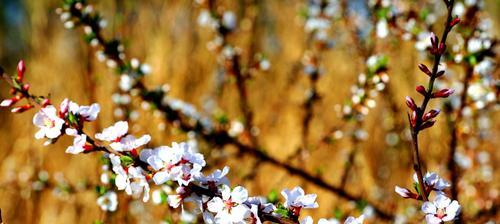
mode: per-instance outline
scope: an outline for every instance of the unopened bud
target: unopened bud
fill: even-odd
[[[424,115],[422,119],[424,120],[422,121],[426,121],[436,117],[440,112],[440,110],[438,109],[433,109],[431,110]]]
[[[18,74],[16,79],[20,82],[20,80],[21,82],[24,76],[24,74],[26,70],[25,64],[23,60],[20,60],[17,67],[17,72]]]
[[[427,94],[427,93],[424,86],[420,85],[416,87],[416,91],[424,96],[428,95]]]
[[[0,107],[9,107],[13,105],[21,99],[21,97],[19,96],[15,96],[9,99],[6,99],[1,102],[0,103]]]
[[[26,111],[34,107],[34,106],[30,104],[27,104],[25,105],[13,108],[11,111],[13,113],[21,113]]]
[[[444,75],[445,71],[443,70],[438,72],[437,71],[436,78],[442,77],[440,76]]]
[[[45,107],[51,104],[50,100],[48,98],[44,98],[41,103],[42,107]]]
[[[419,64],[418,66],[420,70],[429,76],[433,75],[432,74],[431,72],[426,65],[422,64]]]
[[[24,91],[28,91],[30,87],[30,84],[25,84],[22,86],[22,90]]]
[[[412,127],[415,127],[416,126],[417,116],[417,115],[416,111],[413,111],[410,117],[410,122]]]
[[[454,90],[452,89],[448,89],[446,88],[432,94],[432,97],[435,98],[446,98],[454,93]]]
[[[412,111],[416,111],[417,109],[417,107],[414,101],[411,97],[407,96],[406,99],[406,104]]]
[[[423,130],[431,127],[435,124],[436,120],[435,119],[431,119],[433,120],[430,120],[424,123],[420,126],[420,130]]]
[[[456,17],[450,22],[450,26],[453,27],[459,23],[460,23],[461,19],[460,21],[460,18]]]

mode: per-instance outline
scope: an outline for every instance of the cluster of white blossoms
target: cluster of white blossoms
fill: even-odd
[[[453,200],[453,201],[445,195],[444,190],[452,185],[435,173],[431,173],[427,172],[423,178],[423,188],[425,192],[419,192],[419,182],[416,174],[413,176],[415,188],[418,191],[415,193],[408,189],[397,186],[395,186],[395,192],[404,198],[419,200],[423,200],[421,194],[425,194],[429,196],[431,192],[435,192],[435,197],[433,201],[425,201],[420,209],[427,215],[425,216],[427,224],[439,224],[450,221],[455,220],[460,213],[461,207],[458,202],[459,201]]]
[[[306,32],[313,34],[315,41],[319,42],[329,47],[333,46],[333,40],[329,36],[328,31],[329,33],[334,19],[339,17],[341,9],[340,8],[340,2],[337,0],[329,0],[325,1],[321,0],[312,0],[308,1],[307,10],[307,18],[305,22],[304,28]]]
[[[93,121],[97,118],[100,108],[98,104],[93,104],[89,106],[81,106],[67,99],[62,102],[59,110],[49,104],[42,107],[39,112],[35,114],[33,121],[40,129],[36,134],[37,138],[47,137],[50,141],[59,138],[64,133],[75,138],[72,146],[68,147],[67,153],[76,154],[84,152],[105,151],[105,157],[110,161],[112,176],[106,175],[101,176],[101,181],[106,184],[113,182],[117,190],[123,190],[126,194],[136,197],[141,197],[145,203],[150,199],[150,184],[153,183],[161,187],[177,185],[176,192],[167,196],[167,201],[170,206],[176,208],[189,202],[194,203],[196,208],[193,213],[202,215],[205,223],[260,223],[284,219],[291,220],[298,220],[301,210],[319,207],[314,194],[305,194],[302,188],[296,186],[293,190],[284,189],[281,193],[285,200],[283,204],[277,204],[267,203],[264,197],[249,197],[247,190],[241,186],[231,188],[226,176],[230,170],[227,166],[222,170],[217,170],[207,175],[203,174],[202,170],[206,165],[203,155],[192,148],[192,144],[186,143],[174,143],[170,146],[162,146],[151,149],[139,149],[148,143],[151,139],[148,134],[138,138],[128,134],[128,122],[120,121],[96,134],[94,138],[102,142],[97,143],[83,132],[84,122]],[[118,205],[117,194],[109,188],[96,200],[102,210],[111,212],[116,210]],[[345,223],[362,223],[363,216],[359,218],[349,217]],[[336,223],[336,220],[321,219],[318,223]],[[312,223],[312,217],[307,217],[299,223]],[[109,166],[105,165],[103,171],[109,171]],[[107,147],[100,143],[108,143]]]

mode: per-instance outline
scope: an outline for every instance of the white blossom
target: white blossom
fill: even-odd
[[[216,213],[215,218],[215,223],[227,224],[238,223],[245,224],[244,218],[248,215],[250,211],[248,207],[243,204],[248,198],[248,193],[246,189],[240,186],[235,187],[232,192],[228,185],[222,185],[221,191],[222,197],[215,197],[209,201],[207,205],[210,212]]]
[[[117,195],[116,193],[112,191],[108,191],[97,199],[97,203],[102,210],[104,211],[108,211],[112,212],[116,211],[118,204]]]
[[[459,204],[456,200],[452,200],[445,196],[440,194],[438,194],[435,199],[435,200],[431,202],[427,202],[423,203],[421,210],[426,214],[426,222],[429,224],[441,224],[441,223],[454,220],[456,216],[460,213],[461,206]]]
[[[52,139],[54,139],[61,135],[61,130],[63,125],[65,121],[59,117],[58,118],[56,107],[50,105],[43,108],[33,116],[33,124],[41,129],[35,134],[35,139],[40,139],[46,137]]]
[[[285,200],[284,206],[288,208],[317,208],[319,203],[315,202],[317,195],[315,194],[308,194],[306,195],[301,187],[295,187],[295,188],[291,190],[285,189],[281,192],[282,196],[286,199]]]

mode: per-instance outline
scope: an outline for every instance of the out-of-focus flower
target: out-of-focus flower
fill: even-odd
[[[103,211],[107,211],[112,212],[116,211],[118,205],[117,194],[113,191],[108,191],[97,199],[97,203]]]

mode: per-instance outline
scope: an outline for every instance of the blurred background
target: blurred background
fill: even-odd
[[[345,191],[361,196],[377,206],[393,214],[401,214],[402,223],[422,223],[417,202],[401,199],[393,190],[395,185],[412,188],[411,146],[404,131],[394,132],[395,127],[407,127],[405,97],[409,95],[421,100],[414,91],[414,85],[427,83],[427,78],[417,68],[418,63],[432,64],[424,54],[416,50],[415,43],[391,36],[378,41],[373,51],[387,56],[388,93],[374,97],[376,104],[360,123],[339,116],[339,106],[351,100],[351,86],[358,81],[358,75],[365,72],[365,58],[350,34],[349,23],[340,16],[332,25],[333,48],[323,51],[321,61],[323,72],[317,83],[317,92],[321,98],[314,103],[309,133],[306,139],[309,151],[306,157],[288,162],[338,187],[351,151],[356,150],[351,169],[345,181]],[[3,108],[0,112],[0,206],[5,223],[91,223],[98,219],[109,223],[157,223],[173,215],[166,205],[145,204],[120,192],[118,212],[103,213],[96,203],[95,185],[99,182],[100,170],[99,155],[72,155],[63,153],[72,140],[65,138],[47,147],[33,137],[36,129],[31,122],[34,110],[17,115]],[[144,78],[147,87],[169,84],[171,96],[193,104],[199,111],[208,116],[223,116],[233,120],[243,120],[235,80],[228,76],[222,80],[216,54],[206,47],[214,35],[212,31],[197,25],[200,7],[192,1],[154,0],[143,1],[125,0],[92,1],[107,22],[103,35],[123,40],[128,58],[135,57],[151,66],[153,72]],[[303,57],[310,45],[301,13],[306,6],[306,2],[290,0],[264,1],[218,1],[221,6],[234,12],[240,28],[228,37],[228,41],[246,50],[252,44],[256,52],[261,52],[271,64],[269,70],[254,72],[247,84],[249,102],[259,146],[270,156],[286,162],[303,144],[302,135],[304,111],[310,80],[303,70]],[[15,74],[17,62],[24,58],[27,68],[26,79],[33,93],[40,95],[50,94],[55,105],[67,97],[84,105],[96,102],[101,105],[100,119],[87,128],[93,134],[121,118],[110,96],[117,90],[118,76],[95,58],[95,52],[82,38],[81,30],[66,30],[55,11],[62,2],[57,0],[0,0],[0,65],[10,74]],[[306,213],[316,217],[342,217],[370,212],[365,201],[348,201],[327,190],[289,173],[285,170],[251,156],[239,153],[232,145],[217,148],[200,140],[199,147],[213,168],[229,165],[231,184],[247,186],[251,195],[271,195],[286,187],[303,186],[307,193],[317,193],[320,207]],[[500,223],[498,211],[500,176],[497,171],[500,158],[498,104],[482,114],[489,127],[487,132],[476,133],[478,137],[459,142],[463,154],[471,157],[468,168],[460,168],[459,200],[467,218],[480,214]],[[191,138],[135,99],[132,104],[134,115],[130,117],[132,132],[137,135],[149,133],[153,136],[152,146],[170,145],[172,141],[183,141]],[[433,171],[449,179],[447,167],[450,133],[446,114],[442,113],[434,127],[421,134],[420,141],[425,170]],[[490,18],[494,37],[498,37],[500,1],[486,0],[482,16]],[[364,0],[349,1],[352,12],[370,15],[370,11],[364,7]],[[465,73],[459,66],[450,66],[449,75],[460,81]],[[6,83],[0,82],[0,99],[9,97]],[[254,29],[249,29],[246,16],[255,14]],[[483,219],[468,219],[472,223],[485,223]],[[443,108],[439,99],[430,106]],[[365,26],[360,31],[371,32],[372,26]],[[435,32],[440,32],[442,23],[436,23]],[[413,6],[418,6],[420,1],[406,1]],[[492,77],[497,81],[499,73],[495,70]],[[248,58],[247,51],[243,49],[242,58]],[[375,218],[368,223],[384,222]],[[476,135],[474,127],[469,135]],[[451,43],[458,39],[450,36]],[[50,181],[42,183],[47,176]]]

